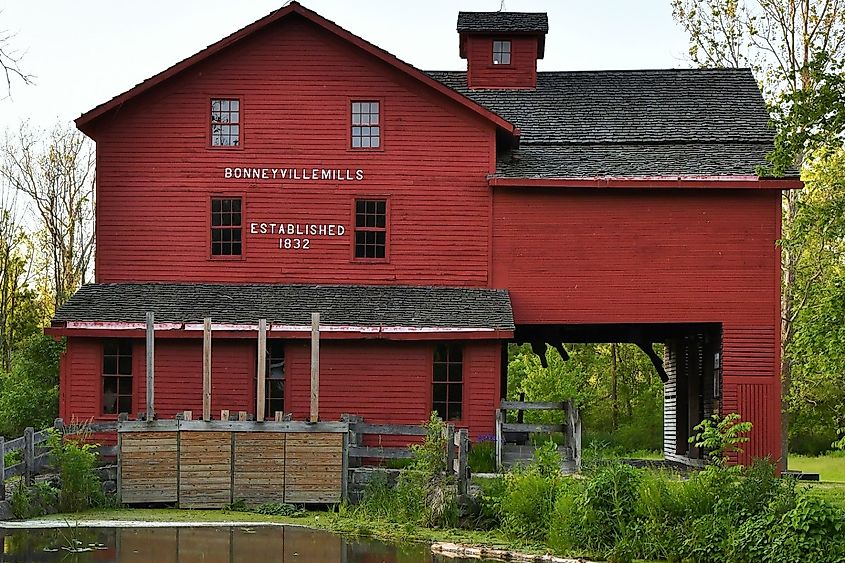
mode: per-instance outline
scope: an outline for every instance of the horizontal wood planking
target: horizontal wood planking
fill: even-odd
[[[232,501],[231,474],[232,437],[230,432],[180,432],[179,481],[179,505],[183,508],[219,508]]]
[[[170,432],[142,432],[126,434],[121,437],[120,466],[120,498],[122,503],[173,503],[178,501],[178,473],[177,469],[178,459],[178,437],[176,431]]]
[[[285,502],[285,433],[276,433],[234,432],[234,460],[233,497],[234,501],[243,500],[248,505],[253,506],[268,502]]]
[[[291,18],[260,32],[134,100],[101,121],[95,134],[98,143],[97,280],[101,282],[146,280],[338,283],[399,283],[484,286],[488,283],[489,195],[486,180],[495,143],[494,127],[477,115],[300,19]],[[345,225],[347,233],[340,237],[312,237],[310,251],[279,250],[279,236],[246,234],[245,260],[209,261],[208,209],[210,192],[245,194],[244,222],[328,223]],[[355,197],[387,196],[390,201],[389,263],[369,264],[352,261],[352,204]],[[364,181],[308,183],[223,179],[226,166],[351,168],[364,170]],[[209,97],[235,96],[241,98],[243,147],[228,151],[208,148]],[[355,151],[348,149],[350,99],[381,100],[383,151]],[[437,151],[430,150],[431,139],[436,139]]]
[[[291,503],[300,502],[308,503],[331,502],[340,502],[342,494],[343,435],[335,433],[310,433],[308,434],[290,434],[286,436],[285,451],[285,502]]]

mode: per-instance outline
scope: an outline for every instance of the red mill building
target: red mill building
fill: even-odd
[[[754,173],[773,144],[764,102],[749,70],[677,70],[600,72],[537,72],[549,24],[544,13],[459,13],[457,31],[467,72],[422,72],[294,2],[82,115],[75,124],[98,144],[96,283],[81,288],[56,314],[49,333],[68,337],[61,365],[60,416],[109,420],[124,411],[134,418],[145,406],[145,312],[155,315],[155,404],[160,419],[202,407],[203,318],[213,320],[212,409],[256,413],[257,320],[267,320],[266,417],[283,410],[302,420],[309,414],[311,312],[321,312],[320,417],[329,421],[349,412],[374,422],[418,423],[433,409],[476,435],[494,432],[494,411],[505,389],[507,343],[633,342],[644,348],[665,380],[665,451],[672,460],[701,456],[686,443],[691,427],[715,410],[740,413],[755,424],[745,456],[779,455],[779,239],[781,190],[800,185],[796,180],[761,178]],[[651,350],[654,343],[668,344],[663,360]]]

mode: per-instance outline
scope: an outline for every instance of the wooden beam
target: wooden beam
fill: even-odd
[[[34,483],[35,464],[34,433],[34,427],[26,427],[23,436],[24,440],[23,457],[25,473],[24,474],[24,481],[27,486],[32,486]]]
[[[211,420],[211,389],[212,383],[211,360],[211,318],[205,318],[203,325],[203,419],[205,421]]]
[[[310,421],[313,423],[318,421],[319,415],[319,352],[320,336],[319,332],[320,318],[320,313],[312,313],[311,351],[311,388],[310,411]]]
[[[147,312],[146,315],[146,420],[151,421],[155,419],[154,402],[154,312]]]
[[[262,423],[265,419],[265,386],[267,359],[266,346],[267,323],[266,319],[260,319],[258,323],[257,356],[257,374],[256,397],[256,420]]]

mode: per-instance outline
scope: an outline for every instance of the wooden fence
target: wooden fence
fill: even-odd
[[[117,428],[117,422],[89,424],[85,423],[66,426],[60,418],[54,422],[53,427],[36,432],[33,427],[27,427],[22,436],[11,440],[6,440],[0,435],[0,500],[5,499],[5,483],[7,479],[18,476],[22,477],[27,485],[31,485],[36,475],[49,466],[49,453],[43,444],[49,439],[51,429],[65,435],[73,435],[82,432],[114,432]],[[6,454],[17,451],[22,452],[21,461],[9,466],[4,465]],[[98,446],[98,453],[103,456],[115,456],[117,452],[116,446]]]
[[[558,447],[562,460],[562,469],[567,472],[574,472],[581,469],[581,422],[579,412],[572,401],[560,402],[532,402],[503,400],[496,412],[496,467],[499,472],[515,465],[529,462],[533,457],[536,448],[530,440],[530,434],[546,434],[549,440],[552,434],[563,434],[563,444]],[[543,424],[516,422],[508,422],[507,411],[553,411],[562,411],[561,423]]]

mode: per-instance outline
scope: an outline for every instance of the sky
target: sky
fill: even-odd
[[[39,128],[70,120],[282,6],[286,0],[0,0],[0,30],[13,33],[12,46],[22,58],[20,67],[35,78],[33,86],[14,82],[10,98],[0,99],[0,131],[16,129],[24,119]],[[539,70],[585,70],[675,68],[691,66],[686,58],[687,37],[672,19],[669,0],[504,0],[506,11],[544,11],[549,13],[550,31],[547,37],[545,59],[539,62]],[[416,67],[426,70],[465,70],[466,62],[458,57],[458,38],[455,28],[458,11],[498,11],[502,0],[428,0],[412,2],[397,0],[300,0],[302,4]]]

